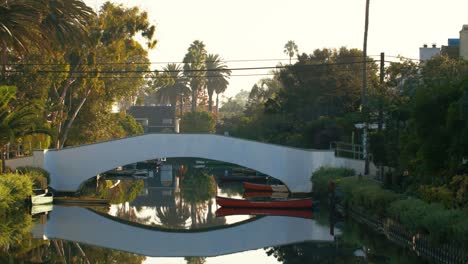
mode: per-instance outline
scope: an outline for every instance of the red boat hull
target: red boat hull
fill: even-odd
[[[263,197],[281,199],[285,199],[289,197],[289,193],[284,192],[280,192],[262,191],[247,191],[243,193],[243,198],[244,198]]]
[[[301,199],[282,200],[260,201],[253,201],[240,199],[236,199],[216,196],[216,201],[220,206],[225,207],[233,207],[256,208],[309,208],[313,206],[313,202],[311,198]]]
[[[217,217],[220,217],[234,215],[257,215],[280,216],[285,216],[312,219],[313,215],[312,211],[308,209],[304,210],[300,210],[296,209],[297,210],[278,209],[258,208],[229,208],[221,207],[215,213]]]
[[[243,186],[245,190],[263,191],[274,192],[287,192],[289,191],[287,187],[284,185],[276,185],[256,184],[247,182],[243,182]]]

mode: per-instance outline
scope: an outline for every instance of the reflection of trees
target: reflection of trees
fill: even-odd
[[[32,227],[32,217],[24,210],[19,210],[15,213],[11,212],[7,215],[5,214],[0,214],[0,250],[8,250],[20,241],[27,235],[28,235]]]
[[[144,188],[144,180],[137,180],[121,181],[119,185],[109,188],[114,185],[113,181],[100,178],[97,185],[95,178],[89,181],[85,183],[84,187],[79,192],[81,196],[92,197],[97,197],[106,199],[110,199],[112,204],[118,204],[126,202],[131,202],[141,193]]]
[[[137,214],[138,210],[134,207],[130,207],[129,203],[124,203],[119,205],[118,204],[117,209],[115,215],[117,217],[131,222],[142,223],[146,223],[150,220],[151,216],[145,217],[139,217]]]
[[[60,240],[50,240],[34,239],[30,233],[33,223],[33,217],[25,210],[18,210],[18,211],[4,215],[0,215],[0,263],[131,263],[142,263],[145,257],[129,253],[106,249],[78,244],[79,243]],[[45,222],[46,215],[40,215],[39,219],[35,219],[34,221]]]
[[[191,228],[212,226],[216,224],[215,217],[212,211],[212,200],[216,193],[216,183],[213,176],[203,171],[194,171],[196,172],[189,171],[184,178],[181,185],[181,194],[184,201],[190,204],[190,208]],[[217,221],[222,223],[224,219]]]
[[[187,264],[202,264],[206,263],[206,258],[204,257],[186,257],[184,258],[187,262]]]
[[[164,206],[156,207],[156,215],[160,220],[161,224],[167,227],[174,228],[184,228],[187,220],[190,216],[189,207],[188,205],[184,203],[183,199],[181,199],[180,195],[173,195],[174,201],[170,206]]]
[[[17,248],[15,252],[9,252],[6,254],[0,252],[0,263],[56,263],[120,263],[139,264],[143,262],[146,257],[130,253],[120,251],[85,245],[81,245],[76,242],[72,242],[61,240],[53,240],[49,241],[35,240],[29,239],[31,240],[24,240],[21,248]],[[39,244],[34,242],[41,242]]]
[[[369,230],[363,226],[352,221],[347,221],[344,226],[342,235],[338,237],[336,242],[330,243],[307,242],[284,246],[270,247],[265,249],[268,256],[273,256],[279,261],[285,264],[320,263],[360,263],[363,261],[366,263],[418,263],[422,262],[413,254],[404,249],[399,247],[386,239],[383,235],[379,235]],[[357,251],[361,252],[360,256],[356,256]]]

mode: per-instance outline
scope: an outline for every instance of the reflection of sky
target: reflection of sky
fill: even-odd
[[[257,249],[259,250],[254,250],[232,254],[222,256],[206,258],[206,264],[237,264],[241,263],[246,264],[252,263],[259,264],[272,264],[281,263],[272,256],[267,256],[267,255],[264,249]],[[157,264],[161,263],[168,264],[185,264],[188,262],[183,258],[167,258],[147,257],[143,263],[148,264]]]

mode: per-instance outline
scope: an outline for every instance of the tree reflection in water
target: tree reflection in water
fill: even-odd
[[[384,236],[371,232],[364,226],[352,221],[347,221],[344,225],[342,235],[336,238],[336,242],[328,243],[307,242],[291,245],[265,248],[267,256],[273,256],[279,261],[285,264],[320,263],[400,263],[404,264],[417,263],[426,263],[414,254],[414,253],[400,247],[387,240]]]
[[[183,229],[186,227],[186,223],[190,216],[190,209],[188,205],[184,201],[181,197],[180,193],[176,192],[173,196],[173,200],[171,201],[171,205],[167,206],[160,206],[156,207],[156,215],[159,219],[162,225],[166,227],[173,228],[179,228]]]

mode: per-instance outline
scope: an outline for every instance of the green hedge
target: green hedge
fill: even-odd
[[[443,243],[453,241],[468,247],[468,214],[461,210],[445,209],[443,205],[439,203],[428,203],[419,199],[413,198],[409,198],[407,199],[398,201],[392,204],[391,205],[388,210],[389,216],[397,220],[411,231],[426,233],[430,235],[430,239],[434,242]]]
[[[323,197],[327,195],[329,191],[329,185],[330,181],[337,181],[342,178],[351,176],[355,175],[355,171],[351,169],[345,168],[341,168],[321,167],[311,175],[311,180],[313,184],[313,192],[319,196]]]
[[[338,186],[344,193],[344,202],[348,205],[363,208],[375,216],[382,217],[386,216],[386,209],[391,203],[403,198],[404,196],[382,188],[377,182],[367,179],[356,177],[347,177],[349,178],[344,178],[339,181]]]
[[[447,209],[440,203],[429,203],[420,199],[412,198],[384,189],[377,183],[371,180],[354,177],[340,179],[338,183],[338,188],[343,191],[344,195],[343,201],[347,206],[358,207],[362,209],[371,216],[386,217],[397,220],[411,232],[429,234],[430,242],[441,243],[454,242],[458,244],[463,248],[468,248],[468,212],[461,210]]]

